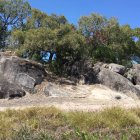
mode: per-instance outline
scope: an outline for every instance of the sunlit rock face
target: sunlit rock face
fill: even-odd
[[[24,59],[14,56],[9,56],[5,55],[2,53],[0,53],[0,75],[2,75],[7,82],[11,84],[15,84],[20,86],[21,87],[25,90],[30,91],[28,92],[32,92],[34,91],[34,87],[42,82],[46,74],[46,73],[42,65],[35,62],[34,62]]]

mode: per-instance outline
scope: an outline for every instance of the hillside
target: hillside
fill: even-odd
[[[135,85],[125,78],[120,74],[118,72],[122,71],[123,66],[118,65],[114,64],[107,65],[112,68],[105,68],[107,64],[98,63],[100,64],[94,64],[93,71],[91,71],[91,67],[84,67],[88,70],[83,74],[83,77],[86,73],[85,82],[84,79],[79,79],[77,82],[66,79],[68,78],[60,77],[56,76],[46,71],[44,67],[40,64],[26,59],[22,59],[12,55],[9,52],[5,53],[1,53],[0,62],[1,80],[3,76],[4,81],[10,86],[5,86],[2,80],[1,82],[0,97],[4,97],[6,99],[0,99],[0,110],[4,110],[8,108],[23,109],[27,107],[50,106],[54,106],[60,109],[69,111],[72,110],[76,110],[93,111],[102,109],[108,107],[117,106],[129,108],[134,107],[139,107],[140,104],[139,99],[139,93],[140,95],[139,89]],[[108,73],[102,76],[100,75],[107,71]],[[120,86],[119,90],[115,83]],[[99,65],[101,70],[97,71]],[[89,80],[91,84],[85,83]],[[113,74],[113,80],[110,75],[110,74]],[[25,92],[24,96],[21,91]],[[96,78],[95,75],[95,68],[96,70]],[[97,81],[97,77],[100,79]],[[111,80],[113,82],[108,82]],[[109,76],[111,79],[109,80]],[[96,81],[96,82],[91,81]]]

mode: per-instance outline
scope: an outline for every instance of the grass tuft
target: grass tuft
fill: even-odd
[[[116,108],[106,109],[100,112],[64,112],[57,109],[53,107],[47,108],[39,108],[35,107],[37,108],[33,108],[22,110],[7,110],[3,112],[0,112],[0,139],[3,140],[19,140],[17,139],[24,140],[52,140],[56,139],[65,140],[84,140],[113,139],[118,139],[122,140],[129,139],[135,139],[140,140],[140,113],[139,109],[135,109],[127,110],[120,108],[114,107]]]

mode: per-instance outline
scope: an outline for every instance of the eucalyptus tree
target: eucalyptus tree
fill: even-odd
[[[116,18],[110,18],[108,19],[103,16],[96,14],[92,14],[89,16],[85,16],[80,18],[79,23],[79,29],[87,39],[87,44],[89,52],[89,56],[98,60],[102,61],[111,62],[122,63],[123,58],[124,59],[127,60],[132,54],[136,53],[136,47],[135,42],[133,39],[133,31],[129,25],[127,25],[121,26],[117,20]]]
[[[67,23],[67,21],[65,17],[61,15],[62,16],[54,15],[56,14],[48,15],[45,13],[37,9],[32,9],[31,16],[28,18],[27,23],[27,28],[30,29],[43,27],[53,29],[59,28],[60,25],[63,25]]]
[[[9,26],[14,26],[18,27],[22,26],[25,20],[29,15],[31,11],[31,8],[29,4],[26,0],[0,0],[0,17],[2,21],[3,25],[2,26],[3,28],[7,28]]]
[[[26,0],[0,0],[0,19],[1,25],[0,34],[4,35],[3,36],[3,40],[2,41],[1,39],[1,43],[5,41],[6,35],[7,37],[7,32],[13,28],[23,28],[24,22],[25,24],[26,19],[29,15],[30,14],[31,8],[29,4]],[[4,42],[3,44],[4,47]]]

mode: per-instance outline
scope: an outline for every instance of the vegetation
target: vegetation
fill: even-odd
[[[100,112],[63,112],[53,107],[49,108],[33,108],[22,110],[8,110],[0,113],[0,140],[18,140],[16,139],[24,140],[52,140],[56,139],[65,140],[97,140],[102,139],[113,140],[117,139],[124,140],[134,139],[136,140],[140,139],[140,109],[126,110],[120,108],[116,108],[106,109]]]
[[[78,28],[68,22],[66,18],[62,15],[59,16],[54,14],[49,15],[36,9],[32,9],[29,4],[26,0],[0,0],[0,45],[3,51],[8,48],[12,48],[16,53],[19,57],[24,57],[45,63],[48,63],[52,69],[51,69],[59,74],[64,73],[67,65],[72,65],[76,61],[81,61],[89,59],[94,61],[94,62],[98,61],[107,62],[107,63],[112,62],[120,64],[130,64],[130,60],[131,56],[140,56],[140,28],[133,29],[128,25],[120,25],[118,21],[114,17],[110,18],[107,18],[101,15],[94,13],[88,16],[84,16],[80,18],[78,24]],[[42,54],[48,54],[48,61],[42,61]],[[54,61],[53,57],[56,56]]]
[[[2,52],[8,49],[12,49],[18,56],[41,62],[45,65],[48,64],[52,71],[58,74],[67,74],[66,67],[71,65],[75,62],[82,62],[89,59],[93,62],[100,61],[108,63],[112,62],[120,64],[130,64],[130,60],[131,56],[140,56],[140,28],[133,29],[128,25],[120,25],[118,21],[114,17],[110,18],[107,18],[101,15],[93,13],[88,16],[84,16],[80,18],[77,27],[69,23],[63,15],[54,15],[56,14],[49,15],[37,9],[32,9],[27,0],[0,0],[0,48]],[[50,140],[57,139],[66,140],[70,139],[83,140],[112,139],[120,139],[124,140],[131,139],[140,140],[140,113],[139,109],[133,110],[124,110],[119,108],[107,109],[103,111],[94,113],[74,112],[63,112],[54,108],[30,108],[32,109],[20,110],[8,110],[0,113],[0,140]],[[44,61],[42,57],[48,57],[48,61]]]
[[[0,29],[0,45],[1,47],[5,47],[6,43],[6,38],[9,34],[9,28],[13,28],[12,29],[16,28],[20,29],[24,28],[24,23],[25,25],[24,21],[30,13],[30,10],[31,8],[27,1],[21,0],[0,0],[0,26],[1,24]]]

